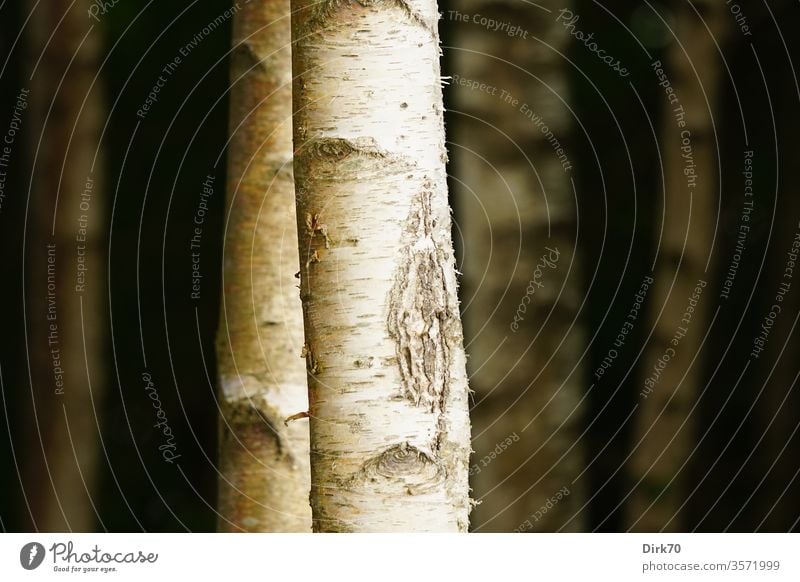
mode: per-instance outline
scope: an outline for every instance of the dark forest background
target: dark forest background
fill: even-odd
[[[109,258],[105,295],[113,334],[104,349],[107,391],[97,405],[102,440],[99,482],[95,499],[98,531],[213,531],[215,527],[217,416],[214,343],[219,314],[219,269],[222,238],[230,21],[212,32],[184,59],[143,121],[136,115],[160,70],[206,25],[231,6],[222,0],[138,4],[123,0],[102,16],[102,90],[109,111],[103,139],[108,220],[103,235]],[[800,216],[800,149],[797,144],[800,98],[795,63],[800,62],[800,40],[794,30],[800,13],[797,3],[746,3],[752,38],[731,33],[724,48],[728,69],[723,73],[718,116],[722,185],[713,292],[716,296],[734,246],[742,186],[741,170],[745,128],[755,161],[757,230],[748,242],[731,298],[725,303],[699,355],[706,383],[695,414],[704,438],[698,440],[689,472],[694,491],[685,510],[686,528],[702,531],[797,530],[800,513],[800,401],[796,388],[800,347],[795,327],[800,307],[800,288],[787,295],[782,316],[771,333],[771,352],[754,363],[740,382],[741,364],[771,304]],[[613,54],[624,55],[632,75],[624,81],[583,47],[571,43],[570,103],[586,132],[574,131],[567,142],[575,158],[586,303],[580,316],[593,336],[585,380],[600,364],[654,258],[662,175],[653,131],[660,127],[665,100],[633,31],[657,59],[669,42],[638,1],[599,2],[577,0],[574,8]],[[26,477],[25,464],[44,455],[30,432],[37,425],[32,407],[23,295],[22,258],[31,242],[25,224],[32,211],[27,196],[33,135],[26,133],[17,149],[0,218],[1,273],[0,374],[3,412],[0,419],[0,524],[5,532],[35,529],[26,501],[48,483]],[[588,456],[595,459],[584,476],[590,496],[587,524],[590,531],[625,531],[624,498],[630,487],[624,465],[634,435],[629,413],[640,389],[638,350],[629,348],[590,399],[585,414]],[[19,88],[26,86],[30,61],[21,32],[28,3],[0,1],[1,80],[0,128],[7,128]],[[188,241],[203,181],[212,174],[217,184],[203,232],[204,291],[199,301],[187,301],[191,284]],[[143,395],[141,374],[146,370],[154,378],[182,455],[179,467],[161,461],[150,401]],[[445,75],[453,63],[453,20],[441,20]],[[670,6],[653,1],[653,7],[669,14]],[[443,3],[440,10],[458,9],[456,1]],[[446,107],[453,94],[452,86],[445,91]],[[646,327],[635,330],[639,344]]]

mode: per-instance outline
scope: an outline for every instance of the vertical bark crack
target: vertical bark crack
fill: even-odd
[[[443,414],[449,383],[452,326],[457,324],[457,311],[451,303],[445,272],[448,263],[446,255],[435,237],[436,219],[432,209],[432,186],[427,180],[423,189],[414,202],[406,224],[406,240],[400,255],[400,261],[388,301],[389,310],[387,323],[389,335],[394,340],[404,395],[417,406],[422,406],[432,412]]]

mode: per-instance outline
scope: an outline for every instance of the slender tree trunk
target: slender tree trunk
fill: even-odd
[[[283,422],[289,417],[308,408],[304,365],[300,355],[303,342],[302,314],[297,285],[298,257],[292,169],[291,66],[289,0],[259,0],[245,4],[234,20],[232,68],[231,127],[228,172],[228,221],[226,225],[224,265],[224,291],[218,353],[222,413],[220,435],[219,530],[295,532],[311,530],[309,444],[308,421]]]
[[[23,114],[23,123],[29,124],[32,152],[35,157],[27,217],[29,226],[26,239],[26,304],[28,369],[32,383],[33,417],[24,478],[32,512],[33,527],[41,531],[95,531],[96,525],[95,496],[99,445],[99,430],[105,378],[103,350],[105,332],[104,203],[102,156],[97,155],[103,114],[100,82],[96,80],[101,35],[97,29],[87,35],[90,25],[85,1],[54,0],[36,5],[29,22],[28,75],[34,74],[30,82],[29,111]]]
[[[458,177],[456,195],[459,224],[464,235],[464,319],[470,357],[471,384],[475,392],[473,457],[471,467],[473,491],[479,502],[472,520],[477,531],[581,531],[585,524],[579,511],[585,500],[580,483],[574,483],[585,465],[580,441],[581,399],[585,389],[581,365],[576,364],[585,346],[584,332],[576,317],[581,295],[580,270],[575,254],[576,206],[570,179],[573,173],[569,148],[570,118],[564,100],[568,99],[566,61],[557,51],[566,51],[567,29],[553,23],[553,14],[513,1],[470,0],[456,6],[470,21],[454,23],[454,100],[454,164]],[[470,22],[476,13],[499,22],[512,22],[529,36],[515,39]],[[555,12],[564,5],[553,2],[539,3]]]
[[[670,46],[663,66],[677,101],[669,102],[665,93],[661,152],[664,170],[663,223],[655,272],[655,285],[651,297],[652,335],[643,360],[643,373],[630,474],[634,487],[627,507],[630,529],[645,531],[679,531],[684,527],[678,511],[688,496],[686,477],[689,471],[687,461],[696,441],[695,422],[699,409],[693,409],[704,382],[701,347],[717,299],[708,284],[713,265],[709,265],[718,195],[718,162],[712,116],[716,110],[721,62],[716,43],[722,46],[729,13],[724,3],[709,0],[691,3],[675,1],[673,29],[677,37]]]
[[[306,360],[310,393],[312,482],[311,499],[315,531],[467,531],[469,509],[467,466],[470,449],[467,382],[447,198],[437,8],[433,0],[386,2],[293,1],[295,164]]]

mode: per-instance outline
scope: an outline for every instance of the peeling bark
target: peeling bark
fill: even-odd
[[[436,3],[429,0],[314,3],[301,0],[293,4],[295,144],[295,168],[307,369],[310,392],[313,530],[317,531],[466,531],[470,506],[467,479],[469,429],[465,359],[458,304],[447,195]]]
[[[227,199],[229,221],[226,227],[224,263],[224,294],[217,348],[221,389],[219,512],[218,528],[223,531],[310,532],[311,515],[308,497],[310,482],[308,422],[301,418],[308,405],[304,366],[300,355],[302,343],[302,314],[294,275],[298,270],[292,165],[290,21],[288,0],[265,0],[244,4],[234,21],[230,126],[232,135],[229,151]]]
[[[406,395],[417,405],[438,413],[442,411],[449,381],[450,350],[459,346],[448,346],[448,338],[458,337],[459,320],[458,305],[447,304],[450,297],[456,296],[457,289],[448,289],[445,274],[448,258],[432,237],[435,221],[431,213],[431,190],[424,190],[412,207],[412,215],[407,220],[407,242],[403,248],[393,288],[390,293],[388,327],[389,334],[395,340],[401,378]]]

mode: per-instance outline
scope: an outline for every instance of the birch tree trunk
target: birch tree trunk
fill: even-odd
[[[31,503],[33,526],[40,531],[95,531],[96,523],[95,496],[98,464],[100,411],[105,390],[104,337],[106,332],[105,299],[103,159],[97,154],[104,113],[100,82],[96,80],[101,37],[97,29],[89,34],[88,1],[55,0],[45,3],[28,2],[28,11],[33,10],[29,24],[27,76],[34,74],[29,87],[29,110],[22,113],[22,124],[30,127],[32,153],[35,157],[27,217],[29,226],[26,242],[26,289],[27,349],[33,406],[25,475],[25,489]]]
[[[577,362],[585,347],[584,331],[576,318],[582,292],[576,255],[576,205],[570,179],[573,173],[569,150],[571,122],[564,100],[568,100],[566,61],[557,51],[565,52],[568,36],[565,27],[553,23],[553,14],[514,1],[467,0],[456,7],[471,19],[454,25],[454,67],[454,166],[458,175],[456,195],[459,224],[464,235],[464,322],[470,355],[470,372],[476,403],[472,413],[475,439],[471,470],[473,491],[479,502],[472,516],[476,531],[581,531],[586,526],[579,511],[585,500],[580,483],[574,483],[584,466],[582,446],[577,442],[581,427],[581,400],[584,389],[582,367]],[[529,36],[515,39],[470,22],[475,14],[501,22],[512,22]],[[537,4],[556,13],[563,5],[547,0]]]
[[[302,314],[297,285],[298,258],[292,166],[291,38],[289,0],[260,0],[244,4],[234,21],[231,81],[231,134],[228,164],[228,221],[226,225],[222,314],[217,346],[220,384],[222,388],[220,437],[219,530],[227,531],[303,532],[311,530],[311,512],[308,500],[310,481],[308,421],[284,422],[287,418],[308,408],[305,369],[300,355],[303,342]]]
[[[630,529],[641,531],[682,531],[683,525],[679,510],[688,496],[686,477],[689,470],[687,461],[696,441],[695,422],[699,409],[692,411],[703,385],[702,355],[698,355],[716,299],[708,285],[711,249],[718,194],[718,159],[712,117],[717,106],[719,77],[722,66],[716,43],[722,46],[729,13],[724,3],[706,0],[691,3],[675,1],[673,30],[677,37],[669,47],[664,68],[677,100],[670,103],[665,93],[661,149],[665,183],[663,198],[663,227],[650,306],[652,335],[642,363],[643,378],[629,475],[634,486],[627,509]]]
[[[436,3],[432,0],[357,2],[295,0],[292,4],[295,127],[295,166],[306,362],[310,392],[313,530],[318,531],[467,531],[469,510],[467,466],[470,449],[467,382],[448,207]]]

